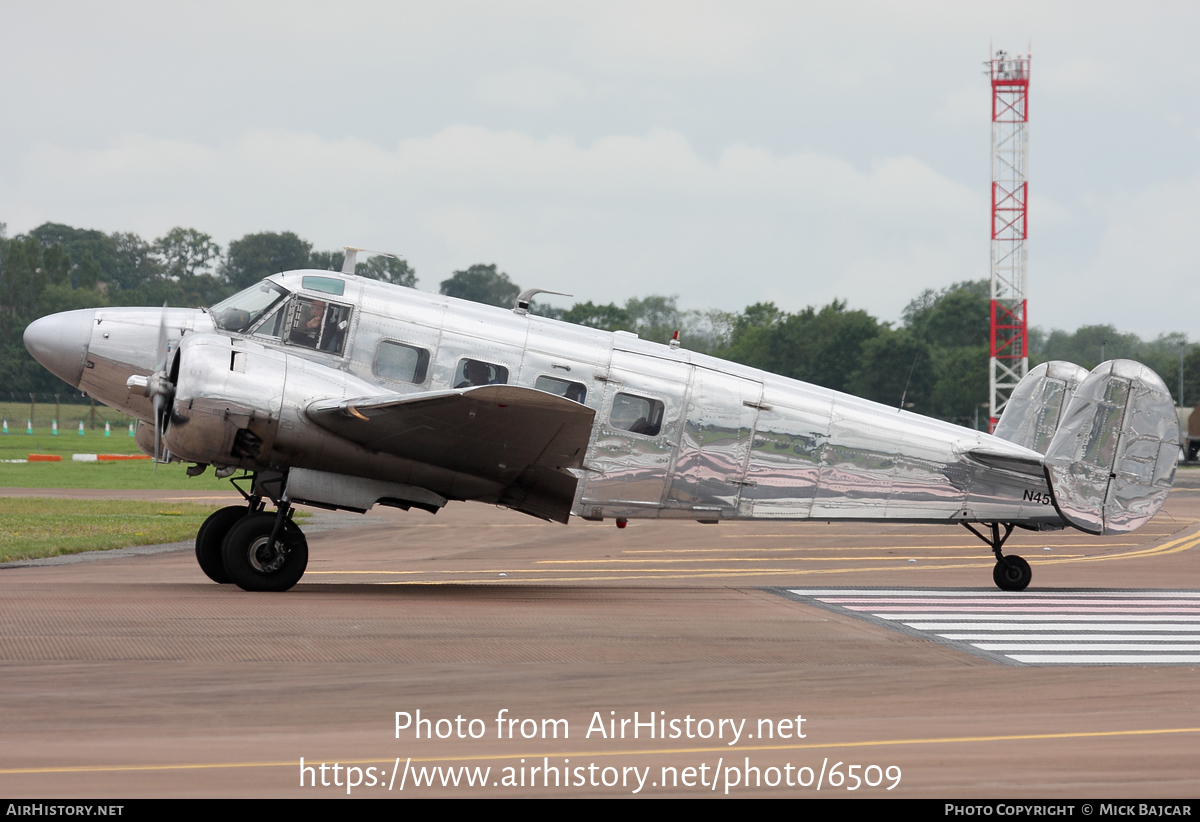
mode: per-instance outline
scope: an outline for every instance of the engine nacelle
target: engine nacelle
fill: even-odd
[[[163,442],[173,457],[187,461],[260,470],[267,468],[270,451],[278,428],[285,390],[286,372],[286,355],[254,343],[214,334],[192,334],[184,338],[176,354],[178,366],[174,400]]]
[[[336,368],[245,340],[214,334],[191,334],[184,338],[177,352],[176,385],[170,420],[163,441],[171,456],[180,460],[261,471],[290,467],[305,467],[327,471],[345,467],[347,459],[370,460],[370,455],[361,446],[341,440],[309,422],[302,411],[315,399],[337,399],[381,394],[380,389]]]

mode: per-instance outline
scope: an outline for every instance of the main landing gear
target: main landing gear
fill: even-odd
[[[225,507],[212,514],[199,528],[196,539],[196,557],[202,571],[213,581],[224,584],[232,583],[247,591],[286,591],[297,583],[306,569],[308,557],[307,541],[299,527],[291,520],[294,510],[284,494],[272,494],[272,484],[281,489],[283,483],[258,482],[256,476],[252,485],[253,493],[247,493],[234,483],[247,501],[246,505]],[[278,506],[276,512],[265,512],[264,493]]]
[[[1001,523],[983,523],[990,526],[991,536],[986,536],[978,531],[969,523],[962,523],[966,528],[991,547],[997,559],[993,572],[993,580],[998,587],[1007,591],[1021,591],[1028,587],[1032,576],[1032,571],[1027,561],[1017,555],[1003,556],[1002,551],[1003,545],[1014,529],[1014,524],[1003,524],[1004,534],[1000,534]]]

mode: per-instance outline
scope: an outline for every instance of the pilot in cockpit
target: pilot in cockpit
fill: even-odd
[[[315,300],[305,305],[306,300],[301,300],[301,304],[298,310],[299,315],[293,325],[288,339],[292,343],[315,349],[321,336],[322,324],[324,317],[326,305],[325,301]]]
[[[326,306],[324,301],[316,300],[311,303],[309,310],[309,316],[305,323],[305,329],[315,334],[319,334]]]

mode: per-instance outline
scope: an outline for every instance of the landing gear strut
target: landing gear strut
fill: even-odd
[[[234,485],[246,500],[247,505],[224,507],[210,516],[197,531],[196,554],[198,563],[208,577],[218,583],[233,583],[248,591],[286,591],[297,583],[307,567],[307,542],[299,527],[291,520],[294,510],[282,490],[284,483],[282,474],[263,478],[255,474],[252,478],[252,493],[246,493],[234,480]],[[277,505],[277,511],[270,513],[264,512],[264,495]]]
[[[998,560],[993,570],[993,581],[1000,589],[1008,591],[1021,591],[1028,587],[1032,576],[1032,571],[1027,561],[1017,555],[1003,556],[1002,546],[1014,530],[1013,523],[1003,524],[1004,534],[1000,534],[1001,523],[983,523],[990,526],[991,533],[990,537],[979,532],[969,523],[962,524],[990,547]]]

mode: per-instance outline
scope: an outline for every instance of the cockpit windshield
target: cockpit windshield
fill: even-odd
[[[270,309],[288,296],[290,292],[267,280],[263,281],[234,295],[212,307],[211,312],[216,326],[222,329],[237,332],[245,332]]]

